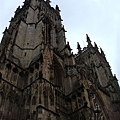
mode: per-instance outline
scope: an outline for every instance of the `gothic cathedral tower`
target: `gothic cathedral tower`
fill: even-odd
[[[120,120],[120,89],[116,77],[112,75],[111,71],[110,66],[105,57],[103,50],[98,48],[96,42],[94,46],[91,43],[91,41],[88,35],[86,35],[88,46],[82,49],[78,43],[77,47],[78,49],[78,53],[74,55],[71,51],[72,50],[68,41],[66,44],[65,31],[64,26],[62,25],[59,6],[58,8],[57,4],[55,10],[50,4],[50,0],[25,0],[23,7],[18,7],[13,18],[11,18],[9,28],[6,28],[1,42],[0,49],[0,120]]]

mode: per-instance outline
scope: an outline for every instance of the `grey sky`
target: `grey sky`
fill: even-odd
[[[79,42],[80,43],[82,47],[86,46],[86,33],[88,34],[92,41],[92,42],[96,42],[104,51],[106,55],[107,59],[111,66],[113,74],[116,74],[117,77],[120,81],[120,13],[120,9],[119,4],[120,6],[120,1],[118,0],[52,0],[51,4],[54,8],[56,4],[58,4],[60,8],[64,26],[67,31],[66,35],[67,41],[69,41],[74,53],[78,50],[76,50],[77,42]],[[2,37],[2,32],[4,31],[5,27],[9,25],[9,22],[8,22],[13,15],[16,8],[20,5],[22,5],[23,0],[3,0],[5,1],[1,1],[0,20],[0,40]]]

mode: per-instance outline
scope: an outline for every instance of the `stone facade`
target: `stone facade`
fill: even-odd
[[[9,28],[6,28],[1,42],[0,49],[0,120],[120,120],[120,89],[116,77],[112,75],[109,63],[107,61],[104,53],[102,49],[99,50],[96,43],[93,46],[90,39],[88,35],[86,35],[88,46],[82,49],[78,43],[77,47],[78,49],[78,53],[74,55],[71,51],[70,42],[66,43],[65,32],[66,32],[61,22],[60,10],[57,4],[55,9],[50,6],[50,0],[25,0],[24,4],[22,8],[18,7],[13,18],[11,18]]]

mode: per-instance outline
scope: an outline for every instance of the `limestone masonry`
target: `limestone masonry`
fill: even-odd
[[[72,50],[68,42],[66,43],[65,33],[65,29],[61,21],[62,21],[58,5],[56,5],[56,8],[51,7],[50,0],[25,0],[24,5],[16,9],[14,17],[11,19],[9,27],[5,29],[2,40],[0,46],[0,120],[120,120],[120,89],[117,80],[116,76],[112,74],[110,66],[106,59],[105,55],[103,50],[98,48],[95,42],[93,46],[90,39],[87,34],[86,37],[88,45],[82,49],[79,43],[77,43],[78,54],[74,54],[70,51]]]

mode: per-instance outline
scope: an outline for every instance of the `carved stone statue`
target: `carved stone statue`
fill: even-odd
[[[116,102],[120,101],[120,95],[111,84],[108,88],[108,89],[111,99],[112,102]]]
[[[84,79],[87,79],[87,71],[85,67],[80,68],[79,70],[81,77],[82,81]]]

